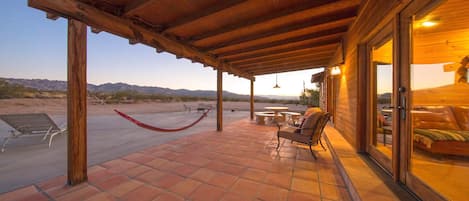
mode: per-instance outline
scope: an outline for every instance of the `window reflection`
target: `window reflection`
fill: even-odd
[[[418,177],[443,196],[450,200],[465,200],[469,195],[464,189],[469,189],[469,138],[469,84],[467,80],[469,59],[469,26],[467,22],[469,18],[467,2],[462,0],[448,0],[421,18],[417,14],[413,24],[413,64],[411,68],[411,92],[412,108],[411,113],[413,145],[413,150],[411,158],[411,172]]]

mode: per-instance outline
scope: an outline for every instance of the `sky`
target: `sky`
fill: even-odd
[[[216,90],[216,71],[209,67],[204,68],[202,64],[192,63],[186,59],[177,59],[174,55],[167,53],[157,54],[154,49],[141,44],[129,45],[128,40],[103,32],[96,34],[91,33],[88,28],[87,59],[87,83],[97,84],[121,82],[144,86],[155,86],[176,89],[205,90]],[[9,78],[66,80],[67,66],[67,20],[62,18],[55,21],[47,19],[44,12],[27,6],[27,0],[3,0],[0,9],[0,63],[0,77]],[[310,83],[312,74],[322,71],[322,69],[307,70],[278,74],[278,83],[281,89],[274,89],[275,81],[275,74],[260,76],[256,76],[255,86],[254,90],[256,95],[266,95],[299,96],[303,90],[303,81],[307,88],[315,88],[314,84]],[[234,93],[245,94],[250,94],[250,84],[249,80],[224,73],[223,78],[223,89]]]

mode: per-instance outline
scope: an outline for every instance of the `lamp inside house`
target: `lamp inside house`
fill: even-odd
[[[335,66],[331,69],[330,73],[331,71],[331,75],[337,75],[341,74],[341,71],[339,66]]]
[[[276,73],[276,79],[275,86],[272,88],[280,88],[280,85],[279,87],[277,80],[278,82],[277,75]]]

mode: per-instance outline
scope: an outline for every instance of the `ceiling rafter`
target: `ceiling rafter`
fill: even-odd
[[[334,54],[335,51],[330,51],[326,52],[320,52],[313,54],[309,54],[297,55],[295,56],[282,58],[270,60],[265,60],[261,62],[250,63],[242,65],[233,65],[237,68],[241,68],[240,69],[257,66],[267,65],[278,64],[288,62],[294,60],[294,61],[303,60],[310,58],[320,58],[322,59],[327,58],[331,58]]]
[[[296,66],[292,66],[288,68],[278,69],[267,69],[261,70],[251,71],[249,72],[256,76],[261,75],[277,73],[289,72],[294,71],[305,70],[309,69],[320,68],[326,66],[322,63],[317,63],[319,64],[300,65]]]
[[[122,15],[128,17],[133,15],[139,11],[141,9],[148,5],[149,5],[155,1],[156,0],[132,0],[134,1],[130,1],[130,3],[123,8],[123,12]]]
[[[315,47],[296,50],[285,52],[278,53],[269,55],[265,55],[251,58],[240,59],[234,60],[226,60],[229,62],[233,64],[233,65],[237,65],[243,63],[256,62],[262,60],[266,60],[280,58],[288,57],[297,55],[324,51],[334,51],[337,49],[338,43],[334,43],[336,44],[330,44],[319,46],[315,46]]]
[[[250,74],[232,67],[229,63],[222,61],[208,54],[202,52],[190,46],[166,37],[161,34],[157,33],[139,25],[135,24],[130,20],[121,18],[117,16],[111,15],[91,6],[75,0],[63,0],[59,1],[53,0],[28,0],[28,6],[69,18],[76,19],[90,26],[125,38],[134,40],[152,47],[158,50],[163,50],[174,54],[178,57],[182,57],[208,65],[221,70],[252,80],[255,78]]]
[[[316,64],[320,63],[325,65],[330,61],[330,57],[328,58],[311,58],[303,60],[294,61],[290,61],[277,64],[267,65],[257,66],[246,68],[241,68],[246,71],[250,71],[262,69],[279,68],[288,68],[288,66],[306,65],[311,64]]]
[[[180,27],[197,20],[204,17],[211,15],[218,12],[238,5],[242,3],[246,2],[246,0],[224,0],[219,3],[218,3],[213,6],[203,9],[204,10],[199,12],[195,12],[191,15],[188,15],[184,17],[177,19],[176,21],[166,25],[167,28],[162,31],[165,32],[170,32]]]
[[[249,42],[265,38],[283,34],[307,28],[310,29],[317,27],[318,28],[327,26],[331,26],[333,28],[344,26],[348,27],[348,25],[356,19],[356,17],[352,10],[347,12],[335,13],[332,15],[330,14],[312,19],[307,20],[287,26],[275,29],[271,31],[265,32],[258,34],[254,34],[236,39],[220,43],[203,49],[205,51],[212,51],[231,46]]]
[[[253,19],[248,20],[235,24],[231,24],[213,31],[209,32],[196,36],[191,37],[190,43],[201,40],[234,31],[238,29],[245,28],[258,25],[259,24],[283,18],[287,18],[291,15],[295,15],[300,14],[304,12],[314,13],[314,12],[322,14],[323,13],[327,13],[326,11],[338,10],[350,7],[355,7],[359,4],[359,0],[349,0],[335,1],[328,0],[324,1],[310,1],[309,2],[296,7],[278,12]]]
[[[347,27],[341,27],[337,28],[325,30],[324,30],[309,34],[301,36],[289,38],[283,40],[275,41],[268,43],[252,46],[247,48],[229,51],[225,52],[215,54],[221,57],[232,55],[254,51],[270,48],[283,45],[309,40],[323,37],[327,37],[329,36],[333,37],[336,35],[342,35],[346,33],[347,29]]]
[[[233,56],[229,55],[231,56],[220,57],[220,58],[230,60],[237,60],[242,59],[259,57],[268,55],[275,54],[292,51],[297,50],[305,49],[314,47],[326,45],[339,43],[342,37],[338,37],[336,38],[326,40],[318,41],[297,46],[274,50],[264,52],[247,54],[248,55]]]

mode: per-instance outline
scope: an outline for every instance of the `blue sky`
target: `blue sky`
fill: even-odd
[[[89,83],[98,84],[110,82],[122,82],[139,85],[166,87],[174,89],[189,89],[216,90],[216,72],[211,68],[204,68],[200,63],[193,63],[185,59],[176,59],[174,55],[167,53],[157,54],[154,49],[143,45],[129,45],[127,40],[104,32],[97,34],[88,32],[87,79]],[[55,21],[47,19],[44,12],[28,7],[26,0],[2,0],[2,7],[0,7],[0,20],[2,25],[0,33],[0,77],[14,78],[66,80],[67,63],[66,59],[67,45],[67,21],[62,18]],[[281,88],[276,90],[272,88],[275,83],[275,75],[256,76],[255,89],[255,95],[278,95],[297,96],[303,91],[303,80],[308,88],[315,88],[310,82],[311,75],[322,70],[316,69],[278,74],[278,81]],[[245,79],[224,73],[224,90],[242,94],[249,94],[249,81]]]

